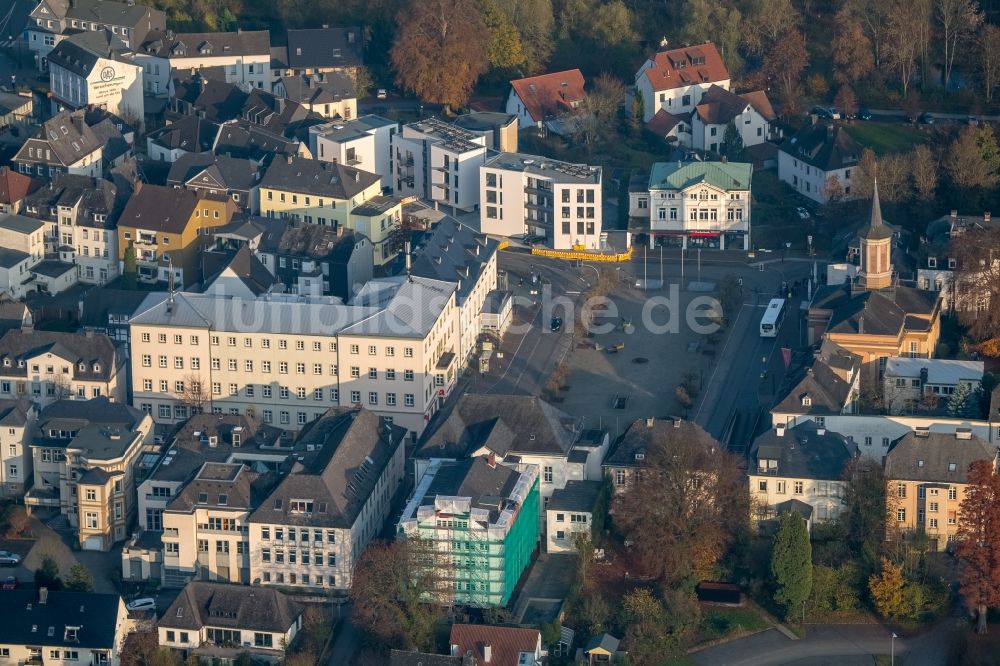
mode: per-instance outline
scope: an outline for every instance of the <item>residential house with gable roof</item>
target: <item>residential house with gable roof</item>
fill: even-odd
[[[330,409],[300,433],[298,444],[306,448],[301,460],[249,517],[250,559],[250,579],[254,585],[291,587],[301,589],[350,589],[354,569],[366,545],[379,534],[391,508],[392,500],[405,474],[405,430],[364,407]]]
[[[52,108],[54,113],[66,109],[80,109],[90,107],[98,107],[141,124],[144,112],[142,66],[135,61],[132,48],[126,45],[119,36],[105,29],[72,34],[58,43],[47,55]]]
[[[646,187],[629,185],[629,211],[633,233],[649,233],[649,248],[661,245],[670,247],[728,249],[734,246],[744,250],[750,250],[752,181],[753,165],[748,163],[706,161],[680,162],[654,162]]]
[[[922,428],[906,434],[894,441],[884,459],[884,471],[887,493],[891,494],[890,527],[898,528],[905,533],[920,532],[929,538],[932,550],[943,550],[952,546],[958,532],[960,517],[960,506],[967,493],[969,466],[976,461],[991,461],[996,464],[998,453],[997,445],[980,438],[967,428],[961,428],[952,433],[931,432]]]
[[[252,88],[270,90],[272,82],[270,63],[270,45],[269,30],[237,30],[233,32],[180,33],[169,30],[151,30],[141,42],[135,45],[135,61],[142,66],[145,94],[164,98],[169,95],[171,70],[189,70],[193,69],[221,71],[225,82]]]
[[[780,136],[780,130],[770,125],[777,117],[766,94],[763,90],[740,94],[734,93],[714,83],[702,95],[691,115],[692,148],[717,153],[721,152],[727,129],[731,124],[739,134],[744,147],[754,146],[776,138]]]
[[[543,511],[554,490],[564,488],[570,480],[598,480],[603,478],[601,465],[610,444],[607,432],[597,431],[587,438],[580,421],[535,396],[500,395],[464,393],[438,422],[432,424],[413,456],[415,478],[420,478],[435,461],[464,459],[488,456],[496,461],[521,469],[529,465],[537,466],[541,501],[538,510]]]
[[[348,75],[337,72],[290,76],[279,78],[274,85],[274,94],[298,102],[306,108],[326,118],[337,118],[348,120],[357,117],[357,96],[353,79]]]
[[[147,135],[147,154],[151,160],[174,162],[184,154],[206,152],[212,150],[219,135],[220,125],[199,116],[183,116]]]
[[[160,646],[192,656],[205,658],[234,660],[242,654],[249,654],[255,662],[278,664],[284,656],[287,646],[291,644],[302,627],[303,607],[284,593],[273,589],[212,582],[194,581],[188,583],[166,611],[157,625],[158,641]]]
[[[30,292],[39,289],[33,269],[44,261],[45,247],[45,224],[39,220],[19,215],[7,215],[0,218],[0,292],[12,299],[20,299]]]
[[[272,47],[272,71],[275,81],[281,77],[324,73],[341,72],[355,79],[358,70],[363,64],[364,35],[361,27],[340,27],[324,25],[318,28],[290,29],[286,31],[286,47]]]
[[[277,286],[280,291],[281,283],[267,269],[248,247],[243,247],[234,253],[222,252],[205,252],[203,258],[206,272],[203,293],[251,300],[272,293]]]
[[[237,202],[225,194],[143,184],[130,198],[118,221],[118,233],[119,261],[124,264],[125,254],[131,245],[135,253],[139,280],[143,282],[170,282],[180,288],[202,281],[201,252],[211,245],[210,229],[228,224],[238,210]]]
[[[25,398],[16,399],[6,398],[0,400],[0,497],[21,499],[33,480],[33,459],[29,442],[38,413],[38,407]]]
[[[252,213],[259,209],[259,191],[262,168],[257,162],[251,159],[234,157],[207,152],[184,154],[173,163],[168,174],[166,185],[178,188],[183,188],[212,195],[223,194],[229,196],[241,210]]]
[[[615,494],[623,493],[632,479],[645,464],[646,458],[656,447],[669,447],[671,442],[680,439],[700,441],[712,446],[715,441],[707,432],[695,423],[676,417],[665,419],[650,417],[633,421],[621,436],[616,439],[602,462],[603,474],[610,476]]]
[[[537,629],[530,628],[456,623],[452,625],[449,639],[450,655],[460,657],[470,654],[477,664],[488,666],[537,666],[541,664],[542,657],[547,655],[542,645],[541,634]]]
[[[150,416],[125,404],[102,397],[89,400],[59,400],[43,408],[38,418],[37,432],[31,439],[34,483],[24,499],[27,507],[57,507],[76,531],[78,544],[82,549],[106,551],[131,534],[136,518],[136,474],[140,456],[152,442],[154,425]]]
[[[802,515],[810,529],[818,523],[836,520],[843,510],[848,482],[845,476],[847,465],[859,455],[858,446],[852,441],[811,419],[790,427],[780,423],[755,439],[750,452],[751,463],[748,469],[749,491],[756,510],[754,518],[759,521],[773,519],[786,512],[793,511]]]
[[[786,140],[778,149],[778,178],[787,183],[797,192],[821,204],[825,204],[830,200],[851,200],[858,196],[853,186],[863,147],[855,141],[842,126],[831,123],[814,122]]]
[[[104,142],[100,140],[85,120],[83,110],[74,112],[63,111],[44,122],[34,136],[26,140],[12,160],[22,174],[33,174],[45,179],[51,178],[57,173],[66,173],[96,177],[102,176]]]
[[[636,73],[635,85],[643,103],[643,120],[648,123],[655,118],[671,116],[681,118],[695,109],[704,94],[714,85],[728,91],[731,86],[731,77],[715,45],[710,42],[670,49],[665,38],[656,53],[647,59]]]
[[[558,135],[567,135],[577,132],[578,122],[575,117],[586,110],[582,108],[586,98],[584,77],[579,69],[573,69],[514,80],[510,81],[511,89],[508,95],[505,109],[506,113],[516,115],[519,128],[535,127],[542,133],[550,131]]]
[[[4,600],[7,616],[0,627],[0,653],[7,664],[37,664],[61,662],[118,666],[124,640],[133,627],[124,602],[119,595],[63,590],[34,589],[26,588],[5,591]]]
[[[22,201],[30,194],[42,186],[43,182],[39,179],[18,172],[4,165],[0,170],[0,214],[4,215],[22,213]]]
[[[165,12],[132,2],[120,2],[113,0],[40,0],[35,8],[31,11],[25,31],[25,38],[35,60],[36,67],[44,72],[48,67],[48,55],[58,43],[70,36],[88,31],[108,31],[117,36],[125,48],[135,48],[151,30],[165,30],[166,16]]]

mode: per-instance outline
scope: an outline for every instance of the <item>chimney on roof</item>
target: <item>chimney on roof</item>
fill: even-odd
[[[775,429],[776,436],[783,437],[785,434],[786,424],[776,424]]]
[[[459,652],[460,646],[457,644],[451,644],[450,647],[450,655],[453,656],[459,656]]]
[[[490,664],[492,660],[492,647],[490,643],[484,643],[483,648],[484,664]]]
[[[48,592],[48,587],[40,587],[38,591],[39,597],[39,604],[44,606],[47,602]]]
[[[990,223],[991,219],[991,212],[989,211],[985,211],[983,217],[985,223]]]
[[[971,440],[972,432],[970,428],[966,428],[957,428],[955,434],[956,439],[961,440]]]
[[[826,432],[826,431],[825,427],[817,427],[816,434],[819,436],[825,436]]]
[[[863,313],[858,319],[858,333],[860,334],[864,334],[864,318]]]
[[[655,420],[653,417],[647,417],[646,420],[646,426],[649,427],[653,427]]]
[[[496,453],[491,451],[488,455],[486,459],[488,464],[491,469],[496,469]]]
[[[286,158],[287,164],[291,165],[293,162],[293,156],[292,154],[288,154]]]

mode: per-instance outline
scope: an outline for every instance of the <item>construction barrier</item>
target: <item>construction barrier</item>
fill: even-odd
[[[510,245],[509,241],[505,240],[501,240],[503,241],[500,241],[498,247],[498,251],[501,251],[507,249]]]
[[[633,253],[633,248],[629,247],[626,251],[619,253],[604,253],[595,251],[577,250],[553,250],[541,247],[532,247],[531,252],[532,255],[567,260],[576,260],[598,262],[615,263],[631,261]]]

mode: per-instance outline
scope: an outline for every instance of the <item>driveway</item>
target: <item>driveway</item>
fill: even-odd
[[[798,640],[790,640],[774,629],[708,649],[691,655],[695,663],[716,666],[783,666],[787,665],[836,666],[871,665],[873,656],[891,654],[891,631],[880,625],[808,625],[806,638]],[[910,643],[919,639],[895,639],[895,654],[900,655],[908,654]],[[908,655],[905,664],[946,663],[942,661],[925,662],[918,654],[917,662]],[[942,647],[947,653],[947,643]],[[932,658],[939,658],[939,653]]]

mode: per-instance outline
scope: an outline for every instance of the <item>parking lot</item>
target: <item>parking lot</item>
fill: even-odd
[[[695,384],[701,387],[711,366],[716,346],[710,337],[692,330],[685,320],[685,312],[692,300],[709,294],[675,288],[676,299],[670,307],[671,284],[669,280],[665,288],[647,291],[623,287],[610,294],[611,307],[595,317],[595,323],[612,330],[579,340],[569,359],[570,372],[560,407],[572,415],[584,415],[586,428],[603,427],[617,437],[633,420],[650,416],[664,417],[684,414],[685,410],[676,400],[675,389],[687,373],[696,378]],[[652,330],[643,323],[643,310],[653,298],[659,298],[662,304],[651,309],[653,324],[669,330]],[[678,319],[676,330],[666,323]]]

